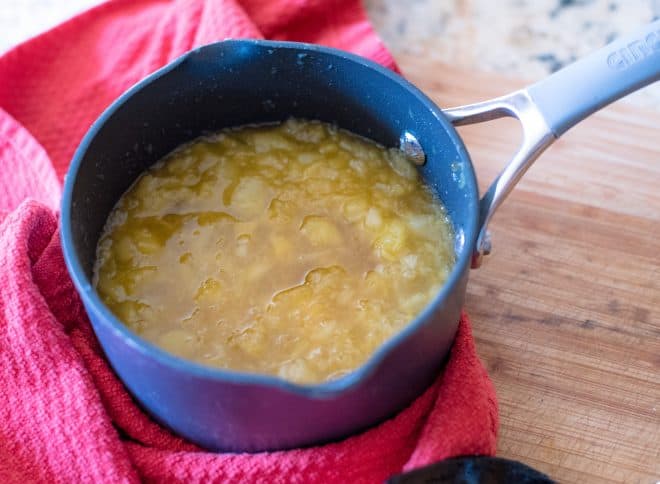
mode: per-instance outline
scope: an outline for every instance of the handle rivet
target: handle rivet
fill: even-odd
[[[406,131],[401,134],[399,142],[400,142],[399,149],[416,165],[422,166],[426,160],[426,156],[417,138],[409,132]]]
[[[484,255],[488,255],[491,253],[492,249],[492,243],[491,234],[489,230],[486,230],[483,235],[483,238],[480,245],[480,252]]]

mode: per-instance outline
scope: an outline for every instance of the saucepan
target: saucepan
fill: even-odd
[[[491,247],[487,228],[493,214],[528,167],[556,139],[582,119],[611,102],[660,78],[660,22],[656,22],[523,90],[487,102],[443,110],[402,77],[366,59],[326,47],[297,43],[256,40],[227,40],[193,50],[138,83],[119,98],[93,124],[77,149],[66,178],[61,213],[61,237],[66,264],[109,362],[135,399],[158,421],[184,437],[210,450],[255,451],[300,447],[339,439],[378,423],[405,407],[434,380],[445,360],[457,330],[470,268],[478,266]],[[125,327],[102,302],[91,283],[96,244],[107,217],[117,200],[143,170],[184,142],[225,127],[284,120],[292,116],[329,122],[387,146],[400,146],[416,163],[420,174],[446,206],[455,232],[455,265],[446,283],[423,311],[401,331],[382,345],[361,368],[336,380],[314,385],[293,384],[275,377],[210,368],[177,358],[145,341]],[[454,126],[493,119],[508,115],[520,119],[525,136],[521,147],[480,200],[471,158]]]

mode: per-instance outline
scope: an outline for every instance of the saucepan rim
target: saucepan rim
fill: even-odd
[[[65,179],[61,207],[61,240],[65,262],[74,283],[86,306],[91,306],[91,311],[101,314],[96,323],[106,325],[127,344],[158,363],[178,372],[183,372],[198,378],[239,385],[251,385],[269,387],[311,398],[332,398],[362,384],[374,372],[389,353],[418,330],[441,303],[451,295],[470,263],[477,234],[478,216],[478,191],[475,171],[468,153],[462,140],[452,125],[444,116],[441,109],[415,86],[393,71],[365,58],[337,49],[311,44],[294,42],[242,39],[216,42],[191,50],[138,82],[126,91],[107,108],[92,125],[81,141],[73,157]],[[90,145],[112,115],[136,94],[160,78],[188,63],[195,62],[207,51],[234,44],[238,48],[241,44],[270,49],[290,49],[310,51],[338,57],[376,71],[414,95],[437,119],[439,124],[449,135],[464,166],[465,189],[473,199],[475,208],[463,230],[456,234],[455,249],[458,255],[449,276],[439,291],[420,313],[403,328],[388,339],[357,369],[337,379],[317,384],[302,384],[290,382],[274,376],[216,368],[196,363],[170,354],[136,334],[118,319],[102,301],[94,289],[81,264],[73,239],[71,213],[73,194],[78,172]]]

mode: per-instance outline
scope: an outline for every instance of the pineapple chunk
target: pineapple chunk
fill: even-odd
[[[121,237],[114,241],[113,240],[112,249],[117,261],[121,264],[127,264],[131,262],[137,254],[137,249],[135,245],[131,239],[127,237]]]
[[[161,249],[163,245],[154,232],[145,227],[141,227],[135,231],[135,244],[139,252],[147,255],[154,254]]]
[[[290,221],[292,214],[295,210],[295,204],[289,201],[284,201],[278,198],[274,198],[270,203],[268,209],[268,215],[271,220],[278,223],[285,223]]]
[[[401,255],[402,251],[405,247],[406,242],[408,235],[408,230],[405,224],[399,220],[391,220],[385,225],[385,229],[376,240],[374,245],[380,255],[385,259],[389,261],[396,261]]]
[[[278,376],[287,380],[302,383],[315,381],[315,374],[305,359],[297,358],[282,365],[278,372]]]
[[[320,122],[305,122],[293,119],[290,119],[285,122],[283,126],[286,132],[295,138],[296,140],[308,143],[313,143],[317,144],[323,141],[327,136],[326,129]]]
[[[237,238],[236,247],[236,255],[240,257],[247,257],[249,245],[251,237],[249,234],[242,234]]]
[[[366,198],[355,198],[347,200],[343,205],[342,210],[343,214],[346,220],[350,222],[356,222],[364,218],[367,213],[369,209],[369,204]]]
[[[282,135],[269,130],[270,131],[257,132],[253,132],[251,136],[255,152],[260,153],[268,152],[275,149],[288,150],[295,151],[295,145],[289,141]]]
[[[239,218],[244,219],[251,219],[256,217],[264,211],[266,207],[269,191],[268,186],[260,179],[256,177],[243,177],[233,190],[230,197],[229,205]]]
[[[417,176],[417,170],[403,152],[397,149],[390,149],[387,153],[387,158],[392,168],[400,175],[410,180],[414,180]]]
[[[341,233],[334,223],[330,221],[327,217],[319,216],[308,216],[304,218],[300,230],[314,246],[336,246],[341,245],[343,239]]]
[[[375,207],[371,207],[368,211],[365,220],[365,226],[368,228],[373,230],[378,229],[382,226],[383,221],[379,210]]]
[[[312,178],[317,178],[325,180],[336,180],[339,178],[339,174],[338,170],[325,161],[320,161],[312,164],[307,167],[304,171],[304,175],[307,179]]]
[[[178,153],[178,156],[169,156],[164,166],[166,172],[172,175],[179,175],[186,174],[190,168],[196,160],[194,156],[191,156],[190,148]]]
[[[297,157],[298,162],[299,162],[303,165],[309,165],[313,163],[321,160],[321,158],[320,154],[315,153],[311,152],[301,152]]]

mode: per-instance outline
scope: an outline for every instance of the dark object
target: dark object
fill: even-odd
[[[528,484],[551,484],[555,483],[547,476],[522,463],[506,459],[490,457],[460,457],[442,461],[438,463],[403,474],[394,476],[388,480],[388,484],[494,484],[505,483]]]

